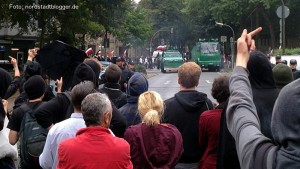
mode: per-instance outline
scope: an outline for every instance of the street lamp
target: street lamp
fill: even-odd
[[[164,31],[170,31],[168,30],[162,29],[164,30],[159,30],[153,34],[153,35],[150,40],[149,49],[149,56],[151,56],[152,48],[152,41],[154,37],[155,37],[157,33]]]
[[[234,67],[234,63],[235,55],[234,57],[235,47],[235,33],[232,27],[226,24],[222,23],[216,22],[216,25],[218,25],[222,27],[223,26],[229,27],[231,29],[233,36],[232,38],[234,39],[231,41],[232,47],[231,45],[232,60],[232,70]]]

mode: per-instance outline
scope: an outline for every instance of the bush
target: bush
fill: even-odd
[[[138,64],[136,65],[135,66],[135,72],[139,72],[142,73],[147,74],[146,69],[146,67],[144,65]]]
[[[300,55],[300,48],[294,48],[288,49],[289,48],[285,49],[285,51],[284,55]],[[278,55],[282,55],[282,50],[281,49],[277,49],[275,50],[274,51],[274,56]]]

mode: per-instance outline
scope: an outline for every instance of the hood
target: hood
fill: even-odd
[[[255,51],[250,53],[250,58],[247,65],[247,69],[249,70],[249,78],[252,88],[261,89],[277,88],[276,87],[275,82],[273,76],[271,63],[270,62],[265,54],[259,51]]]
[[[0,80],[1,78],[0,83],[0,97],[3,98],[12,80],[12,78],[9,73],[5,70],[1,68],[0,69]]]
[[[287,164],[287,162],[292,161],[293,164],[296,161],[300,162],[300,129],[299,131],[300,123],[300,112],[299,114],[300,106],[300,79],[299,79],[287,85],[281,90],[277,99],[274,106],[271,127],[272,133],[275,141],[277,145],[281,145],[280,147],[279,154],[277,157],[277,163]],[[283,168],[289,168],[288,166]]]
[[[135,126],[134,129],[137,134],[137,141],[139,145],[139,164],[142,162],[142,165],[138,165],[137,169],[138,168],[166,169],[173,168],[177,163],[183,152],[183,142],[182,137],[180,133],[176,128],[176,127],[170,124],[166,125],[160,125],[148,126],[143,123],[139,123],[141,124]]]
[[[71,89],[72,88],[76,85],[83,81],[87,80],[88,81],[92,81],[96,86],[96,77],[94,72],[90,66],[85,63],[82,63],[78,65],[75,70],[74,73],[71,85]]]
[[[91,60],[87,60],[87,61],[83,63],[85,63],[91,67],[95,74],[96,78],[98,78],[100,74],[100,70],[99,66],[95,61]],[[96,86],[98,86],[98,80],[96,80]]]
[[[138,96],[143,93],[143,92],[148,91],[148,86],[149,88],[148,81],[144,75],[140,73],[136,73],[138,72],[134,73],[132,77],[130,78],[128,82],[127,93],[130,96]]]
[[[191,111],[194,112],[194,110],[199,108],[200,109],[203,105],[207,99],[207,95],[203,93],[199,92],[195,90],[190,90],[188,91],[181,91],[175,94],[175,98],[186,111],[191,112]]]

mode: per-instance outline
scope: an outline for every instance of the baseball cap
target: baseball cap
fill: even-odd
[[[278,55],[274,58],[279,59],[281,59],[281,57],[282,56]]]
[[[290,62],[291,65],[293,65],[297,64],[297,60],[293,59],[291,59]]]

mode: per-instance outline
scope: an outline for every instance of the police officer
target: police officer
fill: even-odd
[[[292,71],[293,72],[297,71],[296,67],[297,69],[297,60],[293,59],[291,59],[290,62],[290,67]]]

